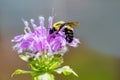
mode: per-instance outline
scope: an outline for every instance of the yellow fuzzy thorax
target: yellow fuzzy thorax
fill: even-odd
[[[59,30],[61,25],[65,23],[64,21],[59,21],[53,24],[53,28],[56,28],[54,29]],[[70,30],[74,30],[73,29],[71,26],[67,25],[66,24],[66,28]]]
[[[66,22],[63,21],[59,21],[53,24],[53,28],[56,28],[54,29],[59,30],[60,26]]]

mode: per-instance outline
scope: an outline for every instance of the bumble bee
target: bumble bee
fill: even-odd
[[[73,40],[74,35],[73,32],[74,29],[72,28],[75,26],[77,26],[81,23],[77,22],[69,22],[59,21],[55,23],[54,22],[52,29],[50,29],[50,34],[55,33],[53,32],[61,30],[64,26],[65,28],[64,27],[63,32],[65,32],[66,37],[65,38],[68,43],[71,43]]]

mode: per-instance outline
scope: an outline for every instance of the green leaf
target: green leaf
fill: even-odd
[[[38,73],[43,73],[55,71],[53,70],[57,68],[60,67],[63,62],[63,59],[61,58],[56,57],[52,56],[51,58],[51,56],[47,56],[47,57],[44,55],[43,55],[37,59],[30,62],[29,65],[32,70],[35,71],[40,72]]]
[[[34,77],[34,80],[54,80],[54,76],[52,74],[46,73],[41,75],[40,75],[36,77]]]
[[[68,66],[64,66],[64,67],[56,69],[55,72],[57,72],[59,74],[63,73],[64,75],[68,75],[73,74],[78,77],[78,75]]]
[[[28,56],[23,55],[19,55],[19,56],[23,61],[28,62],[30,57]]]
[[[50,64],[49,70],[50,69],[54,69],[59,67],[59,65],[60,67],[63,62],[63,59],[61,58],[55,57],[49,62]]]
[[[19,69],[15,70],[13,74],[11,75],[13,78],[14,75],[23,74],[31,74],[33,72],[31,71],[27,71]]]

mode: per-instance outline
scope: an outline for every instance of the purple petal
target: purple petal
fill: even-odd
[[[23,20],[25,27],[25,31],[29,33],[31,33],[31,30],[29,26],[29,23],[23,19]]]
[[[24,35],[23,34],[21,35],[15,36],[13,40],[10,41],[14,42],[18,42],[22,40]]]
[[[18,50],[20,48],[21,44],[22,43],[18,43],[14,45],[13,48],[14,50]]]
[[[80,42],[77,38],[74,38],[72,42],[68,44],[71,46],[76,47],[77,47]]]
[[[22,21],[23,21],[25,26],[28,27],[29,24],[27,20],[26,22],[23,18]]]
[[[44,19],[45,21],[44,17],[40,16],[39,18],[40,22],[40,27],[43,27],[44,25]]]
[[[34,19],[31,19],[30,21],[32,25],[32,26],[34,30],[37,26],[38,25],[34,24]]]
[[[53,19],[54,18],[50,16],[48,20],[49,24],[48,28],[52,28],[53,24],[52,25]]]
[[[21,48],[25,49],[29,47],[30,46],[30,42],[28,41],[23,41],[21,44]]]
[[[26,33],[23,38],[25,39],[23,40],[33,40],[33,34],[31,33]]]

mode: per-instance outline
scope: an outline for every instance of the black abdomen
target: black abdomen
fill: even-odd
[[[65,27],[65,32],[66,38],[65,38],[68,43],[71,43],[73,40],[73,36],[74,38],[73,33],[73,31],[66,28]]]

